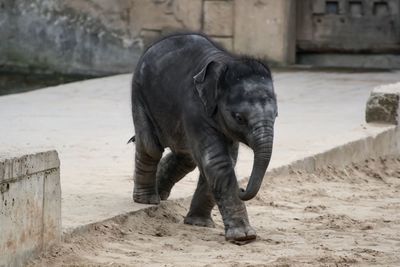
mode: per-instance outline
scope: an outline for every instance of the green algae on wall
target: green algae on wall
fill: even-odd
[[[0,0],[0,35],[4,37],[0,43],[0,68],[7,70],[14,69],[39,73],[56,73],[90,75],[104,75],[131,72],[142,50],[141,40],[135,39],[127,41],[125,36],[117,30],[111,30],[105,27],[98,19],[89,16],[65,5],[65,0],[37,0],[33,1],[15,0]]]

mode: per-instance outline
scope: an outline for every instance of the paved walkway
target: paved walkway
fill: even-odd
[[[134,146],[125,144],[134,131],[132,124],[130,109],[130,85],[131,75],[121,75],[112,77],[73,83],[21,94],[0,97],[0,153],[2,157],[55,148],[59,153],[61,161],[61,176],[63,200],[63,227],[66,229],[101,220],[122,213],[135,210],[145,206],[134,203],[131,199]],[[388,126],[368,125],[364,123],[365,104],[371,89],[377,85],[400,81],[400,72],[360,73],[336,73],[296,71],[275,73],[274,79],[279,105],[279,116],[276,123],[276,137],[271,168],[278,167],[314,154],[325,151],[339,145],[384,131]],[[192,195],[197,177],[196,170],[183,180],[174,188],[172,197],[182,197]],[[237,169],[238,177],[249,177],[252,164],[252,152],[245,148],[241,148]]]

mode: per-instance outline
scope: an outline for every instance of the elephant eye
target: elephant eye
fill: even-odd
[[[238,124],[244,124],[245,122],[245,120],[242,115],[238,113],[233,112],[231,113],[233,118],[235,119]]]

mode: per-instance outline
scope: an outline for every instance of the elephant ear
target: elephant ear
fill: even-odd
[[[225,68],[224,64],[219,62],[214,61],[210,61],[202,68],[200,72],[193,77],[196,90],[203,104],[208,115],[211,116],[214,114],[217,106],[217,101],[219,94],[219,84],[220,78]]]

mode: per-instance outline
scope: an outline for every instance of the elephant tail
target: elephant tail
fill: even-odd
[[[135,141],[135,135],[133,136],[128,140],[127,144],[132,143],[130,142],[134,143]]]

